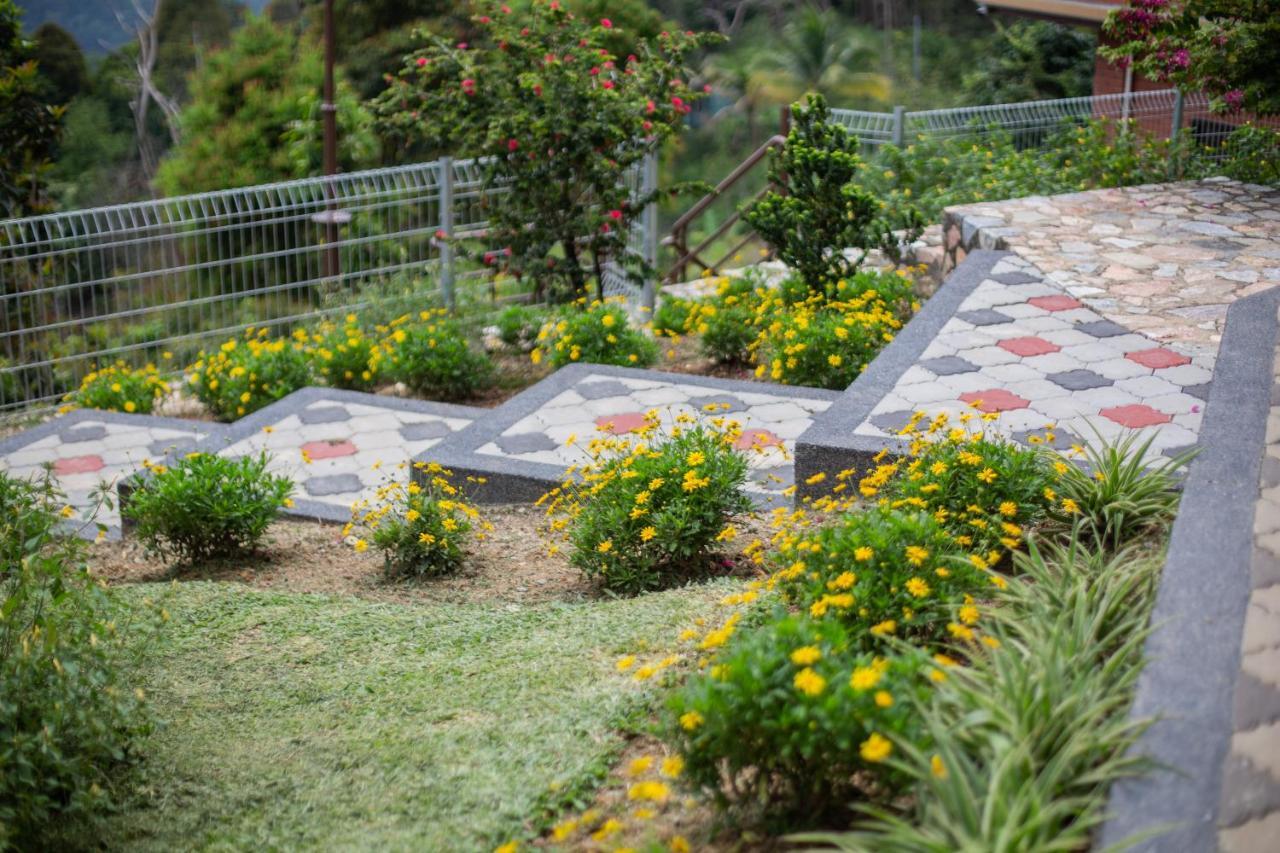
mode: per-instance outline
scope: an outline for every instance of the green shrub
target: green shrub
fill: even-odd
[[[625,308],[616,299],[595,301],[579,310],[568,310],[556,322],[545,325],[538,336],[538,345],[530,355],[536,365],[545,355],[556,368],[575,362],[641,367],[648,366],[656,360],[658,351],[654,340],[640,331],[631,327]]]
[[[956,425],[948,415],[941,415],[926,424],[922,419],[913,424],[906,435],[911,439],[913,455],[873,471],[859,485],[865,497],[879,495],[883,487],[891,506],[920,508],[935,513],[953,535],[958,546],[984,555],[993,566],[1001,561],[1004,551],[1020,548],[1029,527],[1042,521],[1055,497],[1055,472],[1048,453],[966,428],[973,416],[965,414]]]
[[[294,484],[289,477],[269,473],[270,456],[265,453],[233,459],[200,453],[191,454],[171,467],[149,466],[150,476],[140,477],[121,510],[125,519],[136,525],[136,534],[151,551],[182,562],[196,563],[207,559],[239,555],[256,547],[283,507],[289,506]]]
[[[384,369],[392,378],[403,383],[416,393],[430,399],[451,400],[465,400],[491,385],[493,380],[493,365],[489,358],[471,347],[462,329],[453,321],[445,317],[445,311],[422,311],[414,323],[406,315],[393,322],[384,344]]]
[[[356,314],[348,314],[341,325],[331,321],[323,321],[311,332],[309,349],[315,374],[331,387],[366,392],[376,384],[382,358],[382,351],[376,339],[366,334]]]
[[[427,478],[427,483],[392,481],[380,487],[372,499],[359,501],[352,508],[352,523],[345,532],[349,534],[356,525],[367,531],[369,542],[361,537],[354,542],[357,550],[364,550],[370,543],[383,554],[385,571],[388,577],[422,577],[445,575],[455,570],[462,564],[463,548],[476,526],[491,531],[491,525],[481,520],[478,511],[464,500],[449,480],[452,474],[435,463],[415,463]]]
[[[636,444],[624,439],[605,438],[592,442],[593,461],[571,473],[563,485],[540,500],[549,503],[550,535],[569,544],[570,561],[608,591],[630,594],[669,586],[708,574],[713,568],[713,552],[718,543],[733,537],[732,518],[751,509],[751,502],[742,492],[748,468],[747,457],[733,448],[734,433],[703,425],[681,426],[667,435],[657,435],[658,415],[652,413]]]
[[[663,297],[653,315],[652,329],[656,337],[679,337],[689,332],[690,317],[695,305],[693,301],[672,297]]]
[[[193,393],[221,421],[231,421],[257,410],[309,384],[311,379],[311,362],[306,351],[305,334],[301,334],[302,339],[267,338],[268,330],[249,328],[242,339],[226,341],[215,353],[207,354],[202,352],[198,360],[188,369],[187,382]]]
[[[897,259],[900,240],[893,232],[904,228],[906,242],[916,239],[924,221],[905,198],[892,208],[856,182],[862,168],[859,140],[842,126],[829,122],[829,110],[822,96],[810,94],[806,103],[792,105],[792,126],[782,150],[771,154],[770,182],[780,190],[772,190],[744,211],[744,219],[775,249],[779,258],[799,274],[812,291],[830,293],[838,280],[848,278],[862,265],[868,250],[876,248]]]
[[[911,779],[912,806],[906,814],[879,807],[854,833],[798,839],[850,851],[909,853],[922,850],[1014,851],[1088,848],[1106,815],[1109,785],[1151,769],[1130,747],[1149,722],[1130,717],[1133,688],[1144,663],[1142,652],[1162,559],[1129,551],[1109,556],[1072,543],[1016,556],[1020,576],[997,596],[999,606],[991,609],[989,652],[971,655],[968,666],[952,670],[921,705],[918,722],[928,734],[917,742],[901,742],[899,766]]]
[[[934,669],[923,654],[908,652],[879,657],[853,651],[845,627],[837,621],[780,615],[758,629],[737,634],[707,669],[693,676],[668,702],[669,740],[684,758],[686,777],[722,804],[750,816],[759,813],[807,823],[850,816],[843,812],[852,800],[891,795],[902,781],[889,761],[897,743],[919,741],[917,703],[928,694],[926,671]]]
[[[133,757],[138,742],[152,726],[142,691],[132,684],[132,654],[140,646],[133,635],[157,623],[150,611],[123,612],[106,587],[91,579],[84,569],[82,543],[76,538],[55,536],[64,503],[49,479],[31,483],[0,475],[0,547],[5,561],[0,571],[0,788],[0,849],[51,849],[43,839],[45,831],[109,805],[113,769]]]
[[[549,312],[544,309],[525,305],[510,305],[498,315],[496,323],[501,341],[510,348],[522,352],[529,352],[535,345],[538,334],[548,317]]]
[[[160,377],[156,365],[148,364],[144,368],[133,370],[121,361],[113,365],[94,369],[84,377],[78,389],[65,397],[65,401],[77,407],[132,413],[150,414],[159,399],[169,392],[168,386]]]
[[[1050,513],[1059,528],[1074,529],[1082,540],[1093,546],[1114,550],[1172,520],[1178,504],[1178,473],[1196,455],[1194,450],[1154,464],[1149,457],[1154,435],[1139,443],[1139,433],[1132,433],[1108,443],[1098,436],[1097,446],[1088,443],[1084,448],[1085,469],[1059,461],[1056,486],[1058,498]]]
[[[758,330],[755,326],[755,312],[752,306],[745,304],[718,305],[703,305],[697,315],[697,330],[700,335],[700,342],[703,353],[720,364],[733,364],[745,362],[749,359],[752,346],[756,339]]]
[[[871,649],[881,644],[886,637],[904,638],[925,646],[945,637],[945,627],[968,596],[982,596],[1003,579],[987,571],[985,557],[962,553],[942,525],[926,512],[883,506],[845,516],[780,551],[782,561],[789,563],[772,576],[788,601],[806,610],[813,618],[832,617],[850,627],[850,640],[860,648]]]

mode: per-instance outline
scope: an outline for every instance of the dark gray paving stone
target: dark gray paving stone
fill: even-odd
[[[1072,391],[1080,391],[1113,385],[1113,381],[1085,368],[1046,375],[1049,380],[1062,387]]]
[[[1219,813],[1220,826],[1230,827],[1239,826],[1280,809],[1280,784],[1265,771],[1256,767],[1250,761],[1235,753],[1231,753],[1224,764],[1222,784],[1222,797]]]
[[[530,432],[511,435],[503,435],[496,438],[495,442],[504,452],[513,454],[532,453],[547,450],[555,450],[558,445],[549,437],[545,434],[540,432]]]
[[[1128,334],[1130,330],[1112,321],[1104,319],[1085,323],[1080,323],[1074,326],[1075,330],[1100,338],[1105,338]]]
[[[1280,459],[1270,456],[1266,456],[1262,458],[1261,477],[1262,486],[1268,488],[1280,484]]]
[[[1048,430],[1042,429],[1019,430],[1012,434],[1013,440],[1027,446],[1048,447],[1061,451],[1069,449],[1074,445],[1083,445],[1082,440],[1076,435],[1066,430],[1058,429]],[[1044,440],[1050,432],[1054,436],[1052,441]],[[1030,440],[1033,435],[1041,440],[1035,443]]]
[[[1248,672],[1242,671],[1238,677],[1235,690],[1234,727],[1237,731],[1244,731],[1280,720],[1280,690],[1264,682]]]
[[[990,275],[990,279],[1005,285],[1014,286],[1041,282],[1043,278],[1020,272],[1012,272],[994,275]]]
[[[593,400],[617,396],[626,396],[633,390],[621,382],[614,380],[596,380],[598,381],[581,382],[574,386],[573,390],[587,400]]]
[[[958,356],[943,356],[935,358],[927,359],[918,362],[921,366],[940,376],[966,373],[978,370],[978,366]]]
[[[186,451],[197,443],[198,438],[193,436],[189,438],[177,438],[157,440],[151,443],[148,447],[148,452],[153,455],[158,456],[163,456],[170,453]]]
[[[702,408],[716,403],[718,413],[732,413],[746,410],[748,406],[740,399],[732,395],[722,394],[716,394],[707,396],[691,397],[690,404]]]
[[[1183,445],[1167,448],[1162,452],[1163,457],[1174,458],[1181,454],[1197,448],[1198,444],[1191,444]]]
[[[429,421],[420,423],[409,424],[401,427],[399,431],[402,437],[408,441],[419,441],[431,439],[442,438],[449,435],[452,431],[447,424],[441,421]]]
[[[86,426],[79,426],[63,431],[60,436],[63,443],[70,443],[92,441],[104,438],[108,434],[105,425],[88,425]]]
[[[976,326],[984,326],[1002,324],[1012,322],[1013,318],[994,309],[980,309],[960,312],[954,316]]]
[[[1204,383],[1182,387],[1182,391],[1187,394],[1203,401],[1207,402],[1211,386],[1211,382]]]
[[[351,414],[345,407],[334,405],[302,409],[298,414],[299,420],[304,424],[317,424],[350,420]]]
[[[910,410],[887,412],[870,417],[869,422],[876,427],[890,434],[895,434],[905,426],[914,417],[914,412]]]
[[[363,488],[359,477],[353,474],[338,474],[311,478],[304,482],[304,487],[307,493],[315,497],[321,497],[336,494],[358,492]]]

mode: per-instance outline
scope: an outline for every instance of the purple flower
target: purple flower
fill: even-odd
[[[1242,90],[1238,89],[1232,89],[1225,93],[1223,97],[1227,105],[1234,109],[1238,109],[1243,104],[1244,98],[1244,94]]]

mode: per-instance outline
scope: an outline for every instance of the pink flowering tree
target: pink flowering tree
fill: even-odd
[[[608,17],[584,21],[553,0],[536,0],[518,13],[500,5],[475,18],[477,37],[469,43],[454,43],[432,37],[412,55],[375,104],[387,137],[408,146],[428,146],[460,156],[487,157],[486,186],[504,188],[483,200],[489,226],[482,258],[489,267],[530,280],[540,299],[587,296],[592,280],[599,295],[603,266],[611,258],[622,260],[628,231],[649,199],[633,197],[622,181],[624,172],[680,129],[691,104],[704,93],[691,87],[687,57],[713,37],[689,33],[666,32],[653,39],[636,39],[628,56],[615,55],[608,46],[620,44],[618,29]]]
[[[1280,114],[1280,0],[1130,0],[1128,5],[1109,14],[1103,30],[1116,43],[1101,50],[1107,58],[1125,64],[1132,62],[1136,70],[1149,78],[1210,94],[1215,111],[1245,110],[1259,114]]]

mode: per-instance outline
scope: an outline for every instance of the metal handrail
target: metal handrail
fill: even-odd
[[[662,245],[674,247],[676,254],[676,260],[662,277],[663,284],[685,279],[688,265],[695,260],[706,269],[715,271],[755,236],[754,232],[718,261],[708,265],[698,256],[742,218],[741,209],[737,210],[699,244],[691,250],[688,246],[688,233],[691,224],[728,190],[753,171],[767,156],[769,152],[785,144],[786,136],[774,135],[753,152],[739,164],[708,193],[696,202],[672,224],[669,235],[663,238]],[[754,195],[750,202],[758,200],[771,187],[766,187]]]

